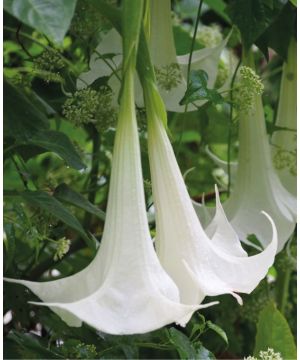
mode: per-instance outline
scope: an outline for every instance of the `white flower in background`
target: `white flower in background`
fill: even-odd
[[[176,56],[176,52],[172,26],[171,7],[171,0],[150,0],[150,51],[156,74],[159,90],[168,111],[183,112],[186,106],[178,104],[183,97],[187,88],[186,82],[189,56],[189,54]],[[81,88],[85,87],[95,81],[98,77],[111,75],[113,72],[118,73],[122,59],[122,51],[121,38],[117,31],[113,29],[106,34],[94,53],[91,57],[90,68],[88,72],[81,74],[77,81],[77,87]],[[213,87],[217,79],[219,62],[221,54],[227,43],[230,35],[223,40],[221,35],[214,27],[213,32],[206,29],[209,27],[204,27],[204,36],[199,31],[199,35],[206,39],[211,38],[213,46],[194,51],[191,64],[191,70],[196,70],[201,69],[207,72],[208,76],[208,88]],[[221,82],[221,90],[223,90],[225,85],[228,86],[227,78],[225,72],[227,65],[231,70],[234,57],[226,53],[222,58],[223,69],[220,69],[219,73],[223,71]],[[137,79],[136,82],[136,105],[143,107],[143,98],[141,88]],[[114,75],[109,79],[109,84],[117,95],[120,88],[120,80]],[[189,105],[187,111],[196,110],[195,105]],[[195,102],[199,107],[206,101],[202,101]],[[114,53],[118,55],[113,56]]]
[[[95,258],[88,267],[73,276],[50,282],[34,282],[11,279],[5,280],[25,285],[45,302],[32,304],[48,306],[62,318],[69,326],[80,326],[82,321],[100,331],[112,334],[128,334],[143,333],[151,331],[173,322],[184,326],[195,310],[215,304],[213,303],[197,306],[179,304],[179,292],[177,287],[161,266],[155,252],[148,227],[145,204],[138,134],[135,114],[133,76],[133,70],[125,80],[121,101],[118,125],[115,141],[105,226],[100,248]]]
[[[207,296],[214,296],[228,293],[233,295],[241,304],[241,298],[235,292],[250,293],[265,276],[275,257],[277,246],[277,233],[273,221],[268,215],[270,231],[273,235],[269,245],[260,254],[250,257],[244,251],[237,236],[225,216],[220,203],[218,203],[218,217],[210,229],[210,239],[203,229],[198,218],[191,201],[164,126],[166,115],[158,94],[153,95],[153,88],[147,88],[147,83],[144,87],[145,100],[148,122],[148,140],[150,165],[156,221],[156,237],[155,242],[158,255],[163,266],[179,288],[182,302],[188,304],[200,303]],[[252,226],[256,226],[255,222]]]
[[[279,175],[281,181],[285,188],[295,196],[297,192],[297,163],[296,144],[297,112],[297,47],[296,42],[293,38],[289,46],[287,62],[284,63],[281,81],[280,95],[276,121],[275,125],[287,128],[295,131],[283,130],[275,131],[271,139],[273,163]]]
[[[296,200],[283,186],[273,166],[271,156],[271,151],[266,130],[263,106],[260,94],[262,90],[258,83],[255,87],[257,89],[252,93],[251,77],[251,73],[246,70],[249,83],[247,87],[246,102],[239,96],[240,102],[241,112],[239,116],[239,148],[238,165],[236,169],[236,163],[231,164],[233,170],[237,172],[232,192],[229,198],[223,205],[227,217],[242,241],[248,244],[257,247],[247,239],[249,235],[254,234],[263,246],[266,247],[272,234],[268,222],[260,215],[260,211],[264,211],[270,215],[276,224],[279,239],[277,253],[281,250],[292,234],[294,230],[296,222]],[[205,218],[202,205],[194,203],[194,206],[201,221],[205,228],[209,222],[207,220],[207,212],[214,213],[214,208],[207,208]],[[225,165],[222,161],[218,163],[221,168],[225,169]],[[216,156],[212,159],[217,163]],[[253,78],[254,84],[257,79]]]

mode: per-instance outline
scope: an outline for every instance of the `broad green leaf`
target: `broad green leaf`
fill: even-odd
[[[297,357],[296,347],[293,336],[290,329],[286,319],[275,306],[271,301],[262,311],[260,314],[259,319],[257,326],[257,330],[255,348],[254,355],[257,357],[260,351],[265,351],[269,348],[273,348],[275,352],[281,353],[283,359],[296,359]]]
[[[39,31],[47,36],[57,43],[62,43],[65,35],[70,25],[74,12],[77,0],[20,0],[4,0],[4,9],[12,15],[19,19],[21,21]]]
[[[75,216],[66,208],[54,197],[45,192],[41,191],[25,191],[20,194],[30,205],[38,207],[43,210],[49,213],[55,217],[63,222],[71,228],[78,232],[83,238],[87,244],[90,248],[95,249],[95,243],[94,239],[87,235],[85,231]]]
[[[68,136],[61,132],[56,131],[52,130],[44,131],[35,134],[27,141],[28,144],[38,146],[55,153],[65,160],[68,165],[78,170],[85,168],[85,166],[82,162],[80,157],[74,146],[68,137]]]
[[[41,344],[38,338],[32,334],[28,333],[23,333],[13,330],[8,334],[7,338],[12,341],[16,343],[24,349],[24,357],[34,359],[51,359],[64,358],[63,356],[56,352],[47,349],[47,343]]]
[[[180,357],[180,359],[195,359],[195,350],[192,345],[192,344],[187,336],[181,332],[174,328],[170,328],[168,332],[168,336],[171,343],[173,344],[177,351]]]
[[[220,336],[226,343],[227,344],[228,344],[228,340],[227,336],[225,332],[222,328],[215,324],[210,321],[207,321],[206,324],[208,328],[212,330]]]
[[[41,130],[49,128],[49,123],[47,118],[44,113],[39,110],[30,100],[27,96],[7,81],[4,80],[4,122],[5,136],[14,138],[20,140],[26,140],[34,134]]]
[[[266,30],[254,43],[260,48],[268,61],[268,48],[274,49],[283,59],[287,58],[288,47],[292,36],[296,36],[296,26],[297,22],[296,17],[296,8],[288,2],[283,8],[280,13],[275,20]]]
[[[62,182],[55,190],[53,195],[59,200],[78,207],[85,210],[90,213],[95,215],[102,220],[106,219],[105,218],[105,213],[90,202],[84,197],[80,194],[73,190],[67,185],[63,183]]]
[[[173,31],[176,49],[176,54],[179,55],[184,55],[189,53],[191,48],[192,41],[192,37],[190,33],[180,25],[175,25],[177,26],[173,26]],[[194,46],[194,50],[197,50],[203,48],[203,47],[196,38]]]
[[[290,0],[291,3],[296,7],[297,7],[297,0]]]
[[[190,74],[190,80],[186,92],[180,102],[180,106],[194,102],[198,100],[203,100],[205,99],[210,101],[215,104],[222,103],[223,99],[221,95],[214,89],[207,89],[208,74],[203,70],[192,70]]]
[[[226,9],[226,3],[222,0],[204,0],[205,3],[221,17],[228,23],[230,24],[231,23],[230,19],[226,13],[225,11]]]
[[[15,253],[16,249],[16,245],[15,232],[14,225],[10,223],[6,223],[8,224],[4,224],[4,226],[6,237],[5,241],[4,241],[6,252],[4,259],[5,266],[5,270],[7,270],[10,266],[14,258]]]
[[[226,10],[230,17],[232,21],[240,30],[243,43],[246,49],[249,49],[250,47],[256,40],[267,28],[275,18],[277,16],[282,5],[279,1],[274,2],[273,0],[269,1],[263,0],[241,0],[239,1],[231,0]]]

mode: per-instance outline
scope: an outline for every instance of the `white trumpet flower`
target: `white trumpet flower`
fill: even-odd
[[[274,132],[271,143],[272,147],[272,153],[274,166],[278,173],[281,181],[285,188],[295,196],[297,192],[297,186],[296,182],[297,178],[296,151],[296,139],[297,117],[297,50],[296,41],[292,39],[289,46],[287,61],[284,63],[281,81],[280,93],[276,123],[278,127],[288,128],[288,130],[279,130]]]
[[[265,219],[261,217],[260,212],[265,211],[271,216],[276,225],[278,233],[278,252],[282,249],[294,230],[296,221],[296,200],[282,185],[272,163],[271,156],[271,151],[266,131],[264,113],[261,96],[256,95],[252,109],[240,116],[239,123],[239,151],[237,171],[232,193],[229,198],[223,205],[226,214],[228,219],[242,241],[253,246],[253,244],[248,239],[249,235],[254,234],[264,248],[268,245],[272,234],[269,225]],[[203,209],[202,205],[194,203],[197,212],[200,219],[203,217]],[[209,208],[207,209],[211,212],[214,210]]]
[[[189,54],[176,56],[176,52],[172,26],[171,9],[171,0],[150,0],[150,51],[156,74],[159,90],[165,104],[167,110],[175,112],[185,112],[185,105],[178,104],[184,95],[187,88],[187,74],[189,58]],[[122,60],[121,51],[122,53],[121,38],[117,31],[113,29],[106,34],[96,49],[95,53],[91,57],[89,71],[80,75],[77,81],[77,88],[83,88],[92,83],[101,76],[107,76],[113,73],[118,74]],[[218,72],[218,66],[221,54],[227,43],[230,36],[229,35],[217,45],[210,48],[205,48],[193,51],[191,62],[191,70],[196,70],[201,69],[207,72],[208,76],[208,88],[214,87]],[[116,75],[112,75],[108,83],[117,95],[120,88],[120,82]],[[136,104],[141,107],[144,105],[141,88],[137,79],[136,81]],[[197,110],[194,105],[189,105],[187,111]],[[231,66],[233,61],[231,56],[225,56]],[[204,104],[205,99],[194,103],[198,106]],[[221,90],[226,88],[222,85]],[[228,81],[225,86],[229,86]]]
[[[128,334],[143,333],[157,329],[167,324],[174,322],[184,326],[196,309],[209,306],[216,303],[196,306],[180,304],[179,299],[179,292],[177,287],[161,266],[155,252],[148,228],[143,187],[143,183],[137,125],[135,115],[133,76],[132,72],[125,80],[120,108],[118,126],[115,141],[109,194],[105,225],[102,241],[96,257],[87,268],[77,274],[60,280],[44,282],[34,282],[10,279],[5,280],[27,286],[35,294],[45,302],[32,304],[48,306],[62,318],[69,326],[80,326],[83,321],[98,330],[112,334]]]
[[[225,216],[220,203],[218,203],[218,213],[219,219],[210,228],[211,239],[207,236],[200,223],[191,201],[163,123],[166,115],[159,101],[159,96],[152,96],[152,90],[144,86],[146,108],[148,120],[148,141],[150,166],[156,215],[156,248],[162,265],[180,289],[181,302],[191,304],[203,301],[205,296],[212,296],[230,293],[241,303],[241,298],[235,292],[250,293],[264,277],[273,262],[277,247],[277,233],[273,220],[265,213],[271,224],[270,229],[273,233],[272,240],[265,250],[255,256],[247,257],[247,256]]]

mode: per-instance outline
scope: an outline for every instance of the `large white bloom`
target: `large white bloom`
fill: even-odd
[[[145,206],[138,134],[135,113],[133,90],[133,76],[131,75],[125,82],[121,104],[117,131],[115,141],[107,211],[104,231],[100,247],[96,256],[89,266],[82,271],[72,276],[59,280],[43,283],[9,279],[8,281],[25,285],[45,302],[33,304],[48,306],[71,326],[79,326],[83,321],[98,330],[112,334],[127,334],[142,333],[154,330],[172,322],[176,322],[184,326],[195,310],[210,305],[191,306],[180,304],[178,288],[161,266],[154,250],[148,227]]]
[[[158,88],[166,106],[167,110],[175,112],[183,112],[186,106],[178,104],[183,97],[187,88],[187,74],[189,55],[176,56],[176,52],[172,26],[171,9],[171,0],[150,0],[150,50],[152,61],[154,65],[158,82]],[[114,71],[118,75],[122,59],[122,44],[121,37],[114,28],[105,35],[93,54],[90,61],[90,70],[80,75],[77,82],[77,87],[82,88],[92,83],[98,78],[102,76],[111,76],[109,84],[117,95],[120,86],[120,82],[117,75],[112,75]],[[215,83],[218,71],[218,65],[221,54],[227,43],[230,35],[215,46],[194,51],[192,57],[191,70],[196,70],[201,69],[207,72],[209,78],[208,83],[209,88],[213,87]],[[143,107],[143,100],[142,91],[138,80],[136,78],[136,105]],[[234,56],[224,53],[223,61],[228,62],[228,66],[232,69],[232,63],[235,63]],[[195,105],[189,105],[187,111],[196,110]],[[194,102],[199,106],[202,105],[205,101]],[[221,89],[225,89],[223,85]],[[227,81],[226,86],[229,85]]]
[[[223,205],[228,219],[242,241],[252,245],[247,239],[248,235],[255,234],[258,239],[265,248],[269,244],[272,232],[268,223],[260,214],[261,211],[265,211],[271,216],[275,223],[278,231],[278,253],[282,248],[291,235],[295,227],[296,217],[296,200],[283,186],[273,166],[271,158],[271,151],[266,131],[264,113],[261,96],[257,95],[252,109],[240,116],[239,123],[239,151],[237,171],[232,193],[229,198]],[[200,219],[204,218],[203,211],[203,207],[199,204],[194,204]]]
[[[236,292],[250,293],[265,275],[273,262],[277,247],[277,233],[272,219],[265,214],[269,221],[269,228],[273,235],[272,240],[265,250],[259,254],[251,257],[247,256],[231,226],[227,220],[219,202],[216,222],[210,228],[210,239],[202,228],[193,206],[185,185],[172,148],[162,121],[166,117],[158,97],[153,97],[151,89],[144,88],[146,106],[148,121],[148,139],[150,166],[156,215],[156,248],[162,265],[176,283],[180,290],[181,301],[187,304],[191,304],[202,301],[205,296],[212,296],[229,293],[242,302]],[[252,226],[257,226],[254,222]]]
[[[284,63],[281,81],[280,95],[276,121],[276,126],[287,128],[291,130],[296,130],[297,126],[297,53],[296,41],[292,39],[289,46],[287,62]],[[296,196],[297,191],[296,156],[296,131],[280,130],[275,132],[271,140],[273,161],[275,167],[282,183],[289,192]]]

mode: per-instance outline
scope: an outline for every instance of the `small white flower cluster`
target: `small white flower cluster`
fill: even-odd
[[[167,91],[171,90],[181,83],[182,79],[181,69],[177,63],[173,63],[160,67],[155,67],[155,71],[158,84],[161,88]]]
[[[238,112],[244,111],[249,112],[253,108],[253,104],[255,95],[262,95],[264,88],[264,86],[259,76],[255,72],[254,70],[249,67],[245,66],[241,66],[239,73],[239,80],[236,89],[234,93],[234,105]]]
[[[205,47],[211,48],[217,46],[223,39],[223,38],[220,27],[216,24],[212,24],[211,26],[202,25],[198,31],[196,35],[196,39]]]
[[[69,252],[71,241],[69,240],[64,237],[60,239],[57,242],[56,252],[54,256],[54,261],[57,261],[63,258],[65,254]]]
[[[85,88],[77,91],[68,99],[66,101],[63,106],[63,115],[72,123],[76,126],[80,126],[89,123],[93,123],[99,131],[104,130],[115,123],[117,115],[117,109],[112,104],[112,92],[107,86],[101,86],[99,91],[89,88]]]
[[[217,89],[224,85],[228,78],[229,78],[230,72],[230,68],[228,63],[226,63],[222,60],[220,60],[218,65],[218,69],[217,76],[215,83],[215,88],[217,88]]]
[[[254,356],[249,356],[246,358],[243,359],[246,360],[284,360],[279,352],[275,352],[274,349],[270,348],[269,347],[267,351],[260,351],[259,354],[259,358],[253,357]]]

